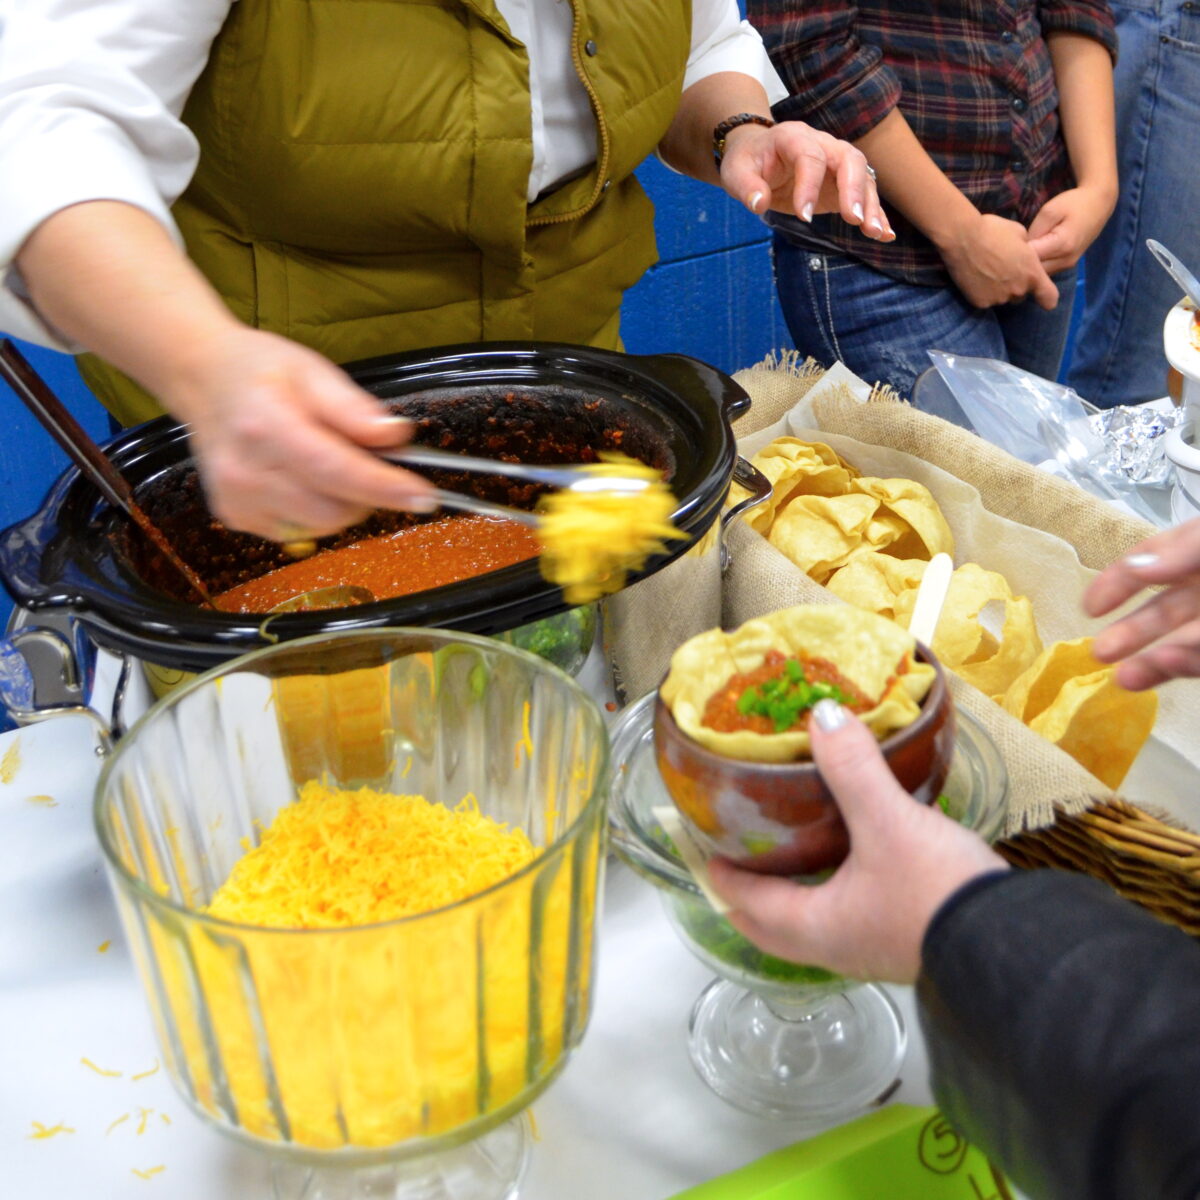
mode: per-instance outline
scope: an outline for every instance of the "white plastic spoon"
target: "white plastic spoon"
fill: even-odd
[[[927,647],[931,646],[944,603],[954,567],[950,555],[943,552],[934,555],[922,576],[909,625],[909,631],[917,641]]]

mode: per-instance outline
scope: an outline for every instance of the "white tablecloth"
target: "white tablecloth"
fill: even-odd
[[[62,718],[0,737],[0,1195],[7,1200],[129,1200],[157,1196],[178,1200],[269,1200],[269,1170],[262,1156],[217,1134],[187,1109],[161,1070],[138,1081],[131,1077],[154,1068],[157,1053],[146,1009],[107,888],[91,823],[91,792],[97,769],[90,726],[82,718]],[[745,1115],[710,1093],[692,1071],[686,1048],[686,1021],[692,1002],[710,977],[676,939],[651,886],[612,860],[601,925],[595,1010],[588,1034],[562,1076],[533,1106],[539,1136],[520,1200],[660,1200],[798,1139],[789,1124]],[[894,989],[909,1028],[909,1047],[896,1100],[930,1104],[923,1051],[908,989]],[[30,1139],[34,1121],[74,1129],[45,1140]],[[102,1076],[80,1062],[82,1058],[121,1076]],[[166,1169],[143,1180],[132,1172],[159,1166]]]

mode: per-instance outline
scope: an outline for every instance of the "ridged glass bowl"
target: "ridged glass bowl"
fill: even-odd
[[[654,692],[624,710],[613,732],[614,781],[610,813],[615,851],[638,873],[659,888],[666,913],[688,949],[717,976],[696,1001],[689,1020],[689,1051],[696,1070],[711,1089],[735,1106],[757,1114],[787,1119],[798,1129],[814,1129],[843,1120],[866,1108],[893,1085],[902,1063],[907,1040],[901,1015],[887,991],[812,966],[790,962],[761,952],[707,903],[654,812],[672,803],[655,760]],[[1007,776],[998,751],[981,724],[959,708],[954,753],[941,798],[946,812],[990,841],[1000,834],[1007,807]]]
[[[595,703],[566,675],[537,657],[490,639],[436,630],[393,629],[323,635],[253,652],[200,677],[155,706],[118,745],[98,784],[95,818],[110,878],[146,992],[165,1066],[190,1107],[220,1130],[275,1154],[277,1197],[490,1200],[514,1195],[528,1153],[524,1121],[512,1120],[550,1083],[582,1036],[591,1010],[594,924],[603,863],[609,752],[604,720]],[[307,780],[413,796],[453,807],[472,795],[485,815],[525,831],[541,853],[529,865],[486,891],[440,909],[381,924],[314,930],[257,928],[212,918],[202,911],[237,861]]]

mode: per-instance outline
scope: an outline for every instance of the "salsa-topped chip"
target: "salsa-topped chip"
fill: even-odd
[[[813,703],[824,694],[818,684],[842,692],[833,697],[849,703],[879,739],[913,722],[936,675],[931,665],[914,659],[915,639],[894,623],[868,612],[841,605],[798,605],[747,622],[735,631],[709,630],[688,640],[676,650],[659,693],[682,732],[700,744],[727,757],[766,762],[791,762],[812,756],[806,721],[782,729],[763,731],[751,720],[742,723],[749,727],[726,730],[713,728],[705,719],[710,701],[739,677],[751,675],[768,663],[770,678],[782,680],[783,701],[773,704],[770,688],[746,687],[750,700],[737,697],[748,710],[758,708],[761,698],[772,715],[794,703],[790,694],[806,683]],[[806,679],[795,679],[798,670]]]

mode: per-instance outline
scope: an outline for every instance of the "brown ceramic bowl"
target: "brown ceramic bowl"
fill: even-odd
[[[767,874],[814,875],[832,870],[845,858],[849,848],[848,833],[835,800],[813,762],[765,763],[730,758],[705,748],[683,733],[659,694],[655,703],[654,733],[657,764],[666,787],[686,823],[703,846],[744,868]],[[934,803],[943,788],[953,755],[955,739],[955,709],[941,664],[926,648],[918,644],[915,657],[933,666],[936,676],[914,722],[881,741],[883,756],[902,786],[922,804]]]

